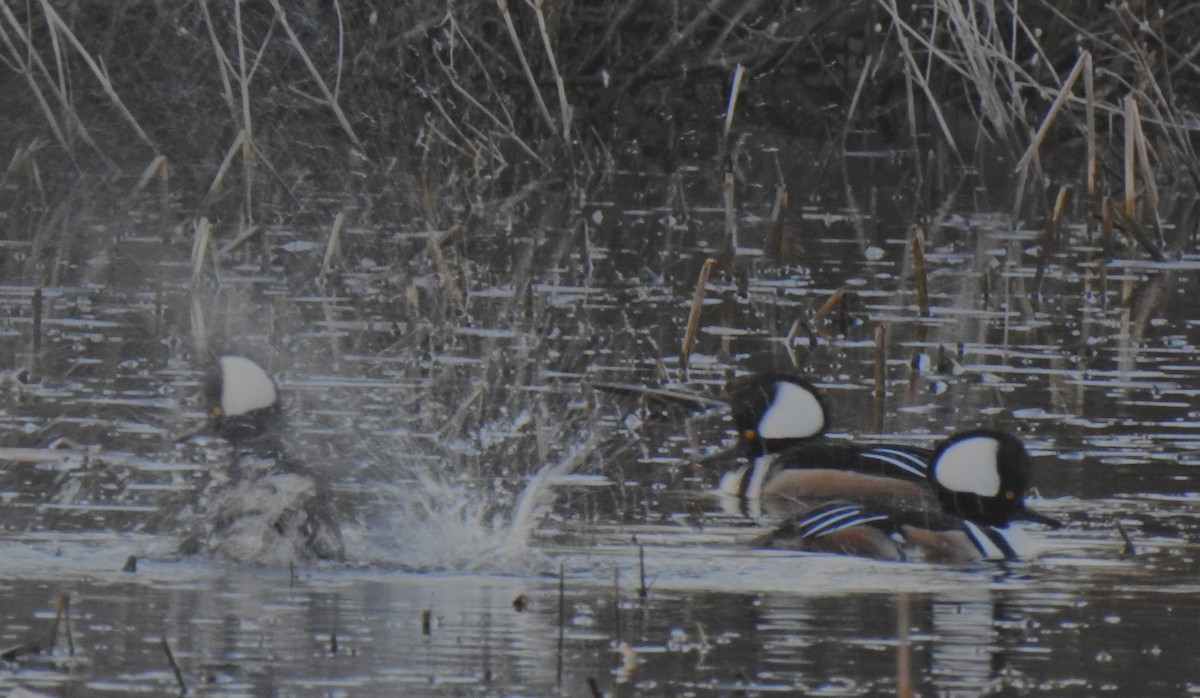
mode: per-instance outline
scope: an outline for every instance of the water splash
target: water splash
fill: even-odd
[[[603,439],[595,433],[583,442],[572,445],[529,475],[515,495],[500,491],[496,480],[450,479],[426,461],[410,465],[410,476],[401,482],[378,483],[380,513],[360,528],[349,526],[345,532],[352,557],[373,564],[394,564],[410,570],[445,570],[510,574],[527,574],[547,567],[541,552],[531,546],[531,537],[552,507],[554,490],[564,479],[582,470]]]

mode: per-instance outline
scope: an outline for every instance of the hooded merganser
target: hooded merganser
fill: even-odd
[[[205,380],[204,393],[208,411],[208,425],[195,435],[212,434],[227,440],[236,450],[229,468],[214,472],[198,499],[194,519],[179,548],[184,554],[206,551],[218,556],[243,561],[288,562],[311,559],[343,559],[344,546],[328,483],[286,453],[281,438],[284,419],[275,382],[258,363],[239,355],[219,355]]]
[[[881,559],[904,559],[912,553],[925,560],[957,562],[1021,558],[1029,553],[1029,542],[1018,521],[1025,520],[1057,527],[1058,522],[1028,509],[1023,498],[1030,484],[1031,460],[1021,441],[1008,433],[987,429],[977,429],[952,435],[940,444],[930,459],[929,482],[940,503],[940,510],[934,511],[909,506],[834,502],[819,506],[789,520],[755,542],[757,546],[860,555]]]
[[[929,484],[927,467],[932,450],[904,445],[888,444],[863,445],[821,441],[829,421],[824,399],[813,385],[792,375],[769,373],[741,379],[728,397],[740,447],[751,462],[723,476],[718,491],[727,507],[756,520],[765,514],[780,520],[803,514],[817,503],[840,499],[863,503],[895,504],[937,510],[939,499]]]

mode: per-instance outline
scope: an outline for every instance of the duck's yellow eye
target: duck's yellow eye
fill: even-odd
[[[1007,500],[1013,500],[1015,497],[1015,493],[1012,491],[1006,491],[1004,495]]]
[[[219,418],[223,415],[223,411],[221,407],[213,407],[210,412],[210,415],[215,418]]]
[[[749,439],[753,439],[757,437],[757,434],[755,430],[750,428],[744,430],[742,434],[744,438]]]

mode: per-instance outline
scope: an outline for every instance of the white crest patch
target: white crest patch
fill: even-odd
[[[997,461],[999,448],[999,444],[995,439],[985,436],[978,436],[959,441],[944,449],[934,465],[936,481],[953,492],[971,493],[986,497],[997,496],[1000,491],[1001,484]]]
[[[774,398],[764,413],[758,424],[758,436],[765,439],[806,438],[816,436],[824,430],[826,423],[824,410],[816,395],[806,388],[791,382],[779,381],[776,385]]]
[[[240,416],[262,408],[268,407],[276,402],[277,396],[275,384],[263,368],[256,363],[244,357],[231,355],[219,357],[222,376],[221,409],[228,416]]]

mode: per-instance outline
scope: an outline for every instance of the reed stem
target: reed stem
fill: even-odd
[[[709,258],[704,263],[700,271],[694,291],[681,349],[681,367],[686,371],[698,329],[705,293],[706,286],[712,269],[716,263],[715,258]]]
[[[912,256],[914,277],[919,313],[921,317],[929,318],[929,302],[924,250],[925,250],[925,237],[923,227],[914,224],[911,229],[912,234],[910,247]]]

